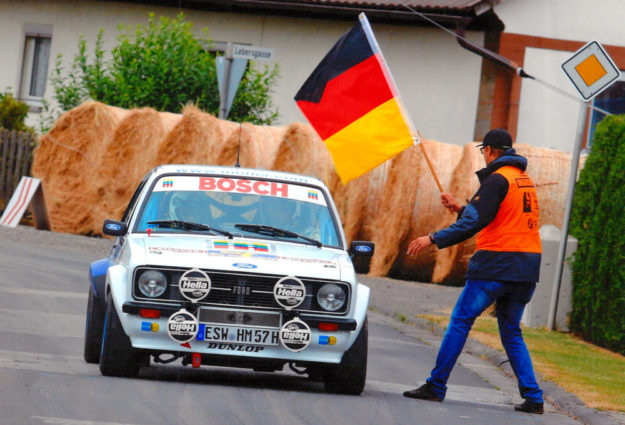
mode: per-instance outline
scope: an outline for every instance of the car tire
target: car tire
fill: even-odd
[[[93,289],[90,285],[86,316],[83,357],[87,363],[96,364],[100,362],[100,356],[102,339],[102,335],[104,327],[105,315],[105,309],[100,301],[96,297]]]
[[[328,370],[326,370],[323,376],[324,387],[326,392],[355,395],[361,394],[364,389],[366,380],[367,359],[368,337],[368,321],[366,317],[359,334],[352,346],[344,354],[341,363],[337,366],[333,366]]]
[[[124,331],[113,302],[112,296],[109,296],[107,301],[103,336],[102,341],[100,359],[100,371],[102,375],[109,376],[132,377],[138,375],[142,360],[137,350],[132,347],[130,340]]]

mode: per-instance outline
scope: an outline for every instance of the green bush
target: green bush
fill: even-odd
[[[147,25],[119,26],[120,34],[117,38],[118,43],[111,51],[111,59],[107,61],[103,47],[103,30],[99,32],[92,55],[88,55],[85,38],[80,36],[78,51],[68,72],[64,72],[62,57],[58,55],[51,79],[55,92],[55,99],[63,111],[70,110],[89,98],[111,105],[125,108],[152,107],[160,111],[179,113],[185,105],[190,103],[208,112],[218,116],[219,96],[214,54],[210,52],[211,43],[205,28],[202,37],[196,37],[192,31],[192,24],[185,21],[182,13],[175,19],[161,17],[157,22],[150,13]],[[260,71],[250,65],[243,76],[228,118],[237,121],[247,121],[257,124],[271,124],[278,118],[278,112],[272,109],[270,93],[278,74],[277,66]],[[48,115],[44,121],[47,126],[51,121]]]
[[[4,128],[10,130],[24,131],[33,133],[33,128],[26,126],[24,122],[29,111],[29,106],[25,103],[14,98],[11,93],[0,93],[0,128]]]
[[[610,116],[600,122],[594,135],[592,147],[576,187],[570,226],[571,232],[578,240],[578,246],[573,265],[573,310],[571,314],[571,329],[585,339],[614,351],[625,354],[625,142],[625,116]]]

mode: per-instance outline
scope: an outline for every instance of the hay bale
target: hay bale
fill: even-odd
[[[88,191],[97,177],[94,172],[97,168],[108,139],[117,125],[129,111],[123,109],[109,106],[96,102],[86,102],[62,115],[48,134],[42,136],[38,147],[35,151],[32,169],[32,175],[42,180],[52,230],[58,232],[88,234],[93,232],[92,204]]]
[[[338,176],[335,171],[331,156],[324,143],[319,137],[312,127],[304,123],[293,122],[287,128],[276,150],[276,155],[271,168],[275,170],[304,174],[315,177],[325,182],[332,191],[337,185]]]
[[[217,163],[220,165],[233,166],[236,162],[238,154],[239,162],[242,167],[271,169],[275,159],[277,151],[287,130],[287,127],[281,126],[258,126],[248,123],[233,123],[236,127],[226,139],[217,156]]]
[[[366,233],[371,235],[371,239],[376,245],[376,251],[371,264],[370,275],[383,276],[389,273],[402,278],[425,280],[429,280],[434,266],[435,254],[434,248],[428,248],[415,258],[406,255],[407,248],[413,238],[427,233],[450,221],[452,214],[440,205],[440,193],[426,161],[420,146],[414,145],[393,159],[386,180],[383,196],[379,200],[378,214],[373,220],[373,224]],[[423,145],[443,187],[449,187],[452,171],[460,157],[462,147],[430,140],[423,140]]]
[[[224,141],[224,133],[219,120],[210,114],[204,112],[193,106],[186,106],[180,119],[158,146],[157,150],[152,162],[152,166],[167,164],[216,164],[216,159]]]
[[[564,206],[566,202],[566,195],[571,163],[571,153],[559,151],[551,149],[535,147],[520,143],[515,145],[516,152],[528,159],[528,168],[526,172],[532,179],[536,186],[540,212],[539,221],[539,226],[551,224],[561,228],[564,215]],[[580,158],[580,171],[583,167],[583,158]]]
[[[159,112],[151,108],[143,108],[130,111],[114,130],[103,153],[96,175],[98,176],[92,188],[93,204],[98,206],[93,212],[96,227],[94,233],[99,234],[101,224],[105,218],[120,219],[140,181],[156,162],[157,149],[161,143],[181,119],[182,115]]]

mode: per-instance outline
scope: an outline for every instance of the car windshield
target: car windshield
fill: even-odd
[[[258,232],[258,226],[269,226],[298,234],[327,246],[340,247],[340,237],[323,192],[315,188],[297,184],[225,177],[191,176],[165,176],[158,180],[144,203],[135,226],[135,231],[172,232],[181,232],[180,226],[161,226],[151,222],[175,220],[206,225],[213,229],[247,237],[282,240],[310,243],[305,240],[291,237],[279,232]]]

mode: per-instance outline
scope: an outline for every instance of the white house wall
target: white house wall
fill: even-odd
[[[463,144],[472,141],[478,100],[481,58],[461,48],[454,38],[440,30],[406,26],[380,25],[373,23],[372,27],[390,67],[404,102],[417,128],[424,137],[455,144]],[[343,33],[351,27],[351,22],[183,10],[197,32],[206,26],[213,41],[230,41],[272,48],[280,70],[280,77],[273,95],[273,101],[280,114],[278,125],[286,125],[293,121],[306,122],[292,98],[313,69]],[[163,8],[133,4],[89,1],[0,1],[0,47],[6,62],[0,69],[0,90],[10,86],[16,95],[19,85],[25,24],[53,25],[49,75],[54,68],[54,61],[58,53],[64,54],[66,70],[77,50],[78,35],[84,34],[88,44],[87,52],[91,52],[99,29],[105,30],[105,51],[115,45],[118,24],[146,24],[148,11],[173,17],[180,11],[175,8]],[[481,33],[469,33],[471,40],[481,45],[483,37]],[[48,83],[45,96],[49,101],[52,96],[52,86]],[[30,124],[36,122],[37,116],[31,113]]]
[[[625,46],[625,3],[621,0],[603,0],[599,1],[577,0],[505,0],[495,7],[495,12],[504,23],[506,33],[528,35],[554,39],[586,42],[596,40],[605,45]],[[522,83],[517,132],[517,141],[537,146],[548,147],[570,152],[574,144],[579,116],[579,103],[528,79],[524,79]],[[572,94],[581,99],[577,91],[562,70],[561,64],[573,54],[568,52],[543,49],[527,48],[525,54],[525,62],[523,68],[529,73]]]

